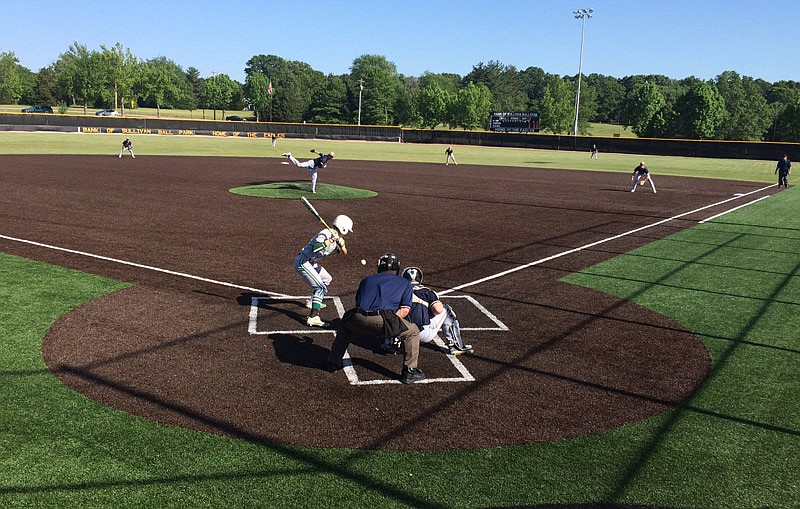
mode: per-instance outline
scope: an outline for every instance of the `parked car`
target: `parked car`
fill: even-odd
[[[33,105],[29,107],[21,109],[21,112],[26,113],[53,113],[53,109],[49,106],[45,105]]]
[[[245,121],[245,119],[243,117],[234,115],[232,116],[228,116],[227,115],[226,120],[231,121]]]
[[[115,110],[111,109],[102,109],[104,110],[97,111],[96,114],[98,116],[120,116],[120,113]]]

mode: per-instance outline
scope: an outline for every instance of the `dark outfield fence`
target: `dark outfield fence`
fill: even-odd
[[[573,136],[542,134],[502,133],[482,131],[457,131],[406,129],[394,127],[230,121],[198,120],[171,120],[152,118],[108,117],[73,115],[0,113],[0,130],[31,130],[99,133],[233,136],[244,137],[270,137],[273,133],[285,138],[380,141],[430,144],[487,146],[588,152],[595,143],[601,153],[610,153],[766,160],[776,160],[786,153],[794,161],[800,160],[800,145],[795,143],[687,140]]]
[[[403,141],[409,143],[428,143],[454,145],[470,145],[555,150],[584,151],[588,154],[592,145],[596,145],[601,153],[616,153],[717,158],[767,160],[776,160],[787,154],[792,161],[800,160],[800,144],[792,143],[725,141],[710,141],[636,138],[575,136],[540,134],[506,133],[463,131],[413,130],[403,129]]]

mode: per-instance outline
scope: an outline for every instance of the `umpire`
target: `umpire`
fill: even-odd
[[[343,356],[353,336],[362,335],[380,338],[381,342],[386,338],[398,337],[404,346],[403,368],[400,379],[401,383],[407,384],[426,379],[425,374],[417,368],[419,354],[420,340],[418,327],[405,319],[411,308],[413,296],[413,288],[408,280],[399,276],[400,262],[394,254],[386,253],[378,259],[377,272],[362,279],[356,294],[356,307],[346,312],[337,331],[325,369],[331,372],[341,369]]]

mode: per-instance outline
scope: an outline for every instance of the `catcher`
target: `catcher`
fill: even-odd
[[[295,166],[308,169],[311,176],[311,189],[312,193],[316,193],[317,174],[319,168],[326,168],[328,162],[334,158],[334,152],[329,152],[328,154],[324,154],[313,149],[309,151],[319,156],[315,158],[302,163],[297,160],[291,153],[286,153],[282,154],[283,157],[287,157]]]
[[[323,327],[327,325],[319,316],[320,309],[326,307],[322,301],[328,290],[328,286],[332,280],[332,276],[319,264],[319,260],[329,255],[339,252],[346,255],[347,253],[344,236],[353,230],[353,222],[347,215],[337,215],[333,221],[330,229],[325,228],[312,238],[296,257],[293,264],[294,269],[313,290],[312,296],[306,303],[306,307],[311,310],[306,322],[308,326]]]
[[[413,304],[406,319],[417,325],[420,331],[420,343],[431,343],[442,328],[447,344],[447,353],[458,355],[474,352],[472,345],[465,345],[462,340],[458,321],[456,315],[451,306],[442,303],[435,292],[422,285],[424,275],[420,268],[411,266],[403,270],[401,275],[411,283],[413,290]],[[384,341],[383,350],[393,353],[400,353],[400,344],[396,338]]]
[[[649,173],[649,169],[646,167],[643,161],[638,164],[638,166],[634,168],[633,173],[631,176],[631,181],[633,184],[631,190],[632,193],[635,192],[637,185],[638,184],[643,186],[646,182],[650,182],[651,188],[652,186],[653,193],[657,193],[652,177]]]

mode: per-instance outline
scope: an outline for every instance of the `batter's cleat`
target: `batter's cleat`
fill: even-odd
[[[291,157],[292,154],[290,153],[283,153],[282,155],[283,157],[287,157],[287,158]]]
[[[327,325],[319,316],[315,316],[311,317],[311,316],[307,318],[306,322],[308,326],[315,327],[326,327]]]
[[[473,349],[472,345],[464,345],[462,348],[454,344],[449,346],[449,353],[456,356],[458,355],[474,353],[474,349]]]
[[[305,305],[305,306],[307,309],[311,309],[312,307],[312,301],[310,300],[306,300]],[[323,302],[321,302],[319,308],[320,309],[326,308],[326,304]]]
[[[401,375],[400,382],[404,384],[409,384],[426,379],[426,376],[423,371],[417,368],[406,368],[404,367]]]

